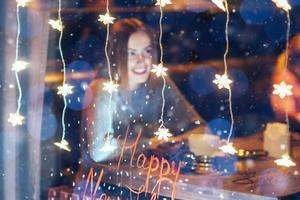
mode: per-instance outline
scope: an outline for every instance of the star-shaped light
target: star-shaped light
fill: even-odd
[[[224,0],[212,0],[213,3],[219,8],[225,12],[226,11],[225,6],[224,2],[225,4]]]
[[[99,21],[106,25],[109,24],[113,24],[113,22],[115,19],[115,18],[110,16],[109,13],[104,14],[106,15],[99,15],[99,17],[98,21]]]
[[[271,0],[275,3],[276,7],[277,7],[282,9],[286,11],[287,13],[290,9],[291,11],[291,6],[288,1],[289,0]]]
[[[68,84],[64,84],[62,85],[57,87],[58,91],[57,94],[59,95],[66,96],[73,93],[72,89],[75,87]]]
[[[109,82],[105,82],[103,87],[103,91],[104,90],[111,94],[114,92],[116,92],[118,90],[118,86],[120,86],[112,81],[107,81]]]
[[[156,0],[156,4],[155,5],[163,7],[167,5],[172,4],[171,0]]]
[[[14,71],[18,72],[27,68],[27,65],[30,63],[23,61],[19,60],[17,61],[13,64],[12,71]]]
[[[283,154],[281,158],[274,161],[278,166],[282,166],[287,167],[295,166],[297,165],[293,162],[288,154]]]
[[[63,26],[62,21],[58,19],[59,20],[56,20],[50,19],[48,23],[49,25],[50,23],[50,26],[54,29],[59,30],[57,31],[62,31],[63,30]]]
[[[19,7],[26,7],[31,0],[16,0],[18,8]]]
[[[61,149],[65,150],[69,152],[71,151],[70,146],[69,148],[69,143],[64,139],[59,142],[56,142],[53,144]]]
[[[154,67],[151,69],[151,72],[155,73],[157,77],[164,76],[168,75],[166,74],[167,68],[166,68],[161,64],[163,63],[161,63],[157,65],[153,64],[152,66]]]
[[[161,127],[154,133],[158,138],[158,140],[163,140],[168,141],[168,138],[173,136],[169,131],[169,129],[162,127]]]
[[[237,154],[237,150],[233,147],[232,143],[227,143],[227,144],[220,147],[219,148],[222,152],[234,155],[236,152]]]
[[[9,113],[8,123],[9,121],[12,125],[13,126],[22,125],[24,122],[25,117],[21,115],[17,112],[15,113]]]
[[[286,97],[286,96],[290,96],[292,95],[292,91],[291,91],[293,87],[294,86],[286,84],[283,80],[280,84],[274,84],[273,87],[274,87],[273,94],[280,96],[281,99],[282,97],[282,99]]]
[[[220,89],[224,88],[229,89],[230,87],[230,85],[233,81],[228,78],[227,74],[223,74],[223,75],[216,74],[215,76],[215,80],[214,78],[213,83],[215,83],[218,87]]]

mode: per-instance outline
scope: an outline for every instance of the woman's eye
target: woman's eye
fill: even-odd
[[[137,54],[135,52],[129,51],[128,54],[128,56],[135,56]]]

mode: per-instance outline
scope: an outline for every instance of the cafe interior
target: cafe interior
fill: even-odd
[[[0,60],[1,64],[0,93],[1,126],[0,143],[0,199],[8,200],[31,199],[65,200],[128,199],[148,199],[213,200],[217,199],[246,200],[300,199],[300,0],[54,0],[5,0],[0,2]],[[124,19],[138,20],[153,32],[151,52],[157,51],[157,58],[146,51],[133,55],[129,48],[131,36],[117,38],[114,26]],[[129,62],[131,56],[145,64],[147,59],[152,61],[151,69],[147,69],[157,84],[152,89],[150,78],[137,89],[127,89],[117,67],[118,59]],[[126,55],[117,57],[109,44],[115,42],[118,49],[120,43],[126,43]],[[101,124],[110,124],[108,130],[99,143]],[[135,39],[133,48],[142,46],[144,40]],[[145,72],[134,71],[136,78]],[[129,84],[130,73],[128,69],[126,79]],[[109,97],[106,103],[103,97]],[[123,116],[127,124],[122,123]]]

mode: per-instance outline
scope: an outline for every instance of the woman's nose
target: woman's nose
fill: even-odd
[[[144,62],[145,61],[145,57],[143,53],[140,53],[138,56],[138,61],[140,62]]]

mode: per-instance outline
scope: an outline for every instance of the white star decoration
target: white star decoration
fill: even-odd
[[[57,87],[58,90],[57,94],[59,95],[66,96],[73,93],[72,89],[75,87],[67,84],[63,84],[63,85]]]
[[[109,24],[113,24],[113,22],[115,19],[115,18],[110,16],[109,13],[104,14],[106,15],[99,15],[99,17],[98,21],[99,21],[106,25]]]
[[[16,0],[18,8],[19,7],[26,7],[30,1],[31,0]]]
[[[230,87],[230,85],[233,81],[228,78],[227,74],[223,74],[223,75],[216,74],[215,76],[215,80],[214,78],[213,83],[215,83],[218,87],[220,89],[224,88],[229,89]]]
[[[151,69],[151,72],[155,73],[157,77],[164,76],[168,75],[166,74],[167,68],[163,67],[162,63],[161,63],[157,65],[153,64],[152,67],[153,65],[153,69]]]
[[[52,28],[58,30],[58,31],[62,31],[63,27],[62,21],[58,19],[59,20],[54,20],[50,19],[48,23],[49,24],[50,24]]]
[[[224,0],[212,0],[213,3],[219,8],[225,12],[226,11],[225,7],[225,3]]]
[[[220,147],[219,148],[222,152],[234,155],[236,152],[237,154],[237,150],[233,147],[232,143],[229,143]]]
[[[13,64],[12,71],[14,71],[18,72],[27,68],[27,65],[30,63],[23,61],[19,60],[17,61]]]
[[[105,82],[103,87],[103,91],[104,90],[111,94],[114,92],[115,92],[119,89],[117,89],[119,85],[115,83],[112,81],[107,81],[109,82]]]
[[[287,167],[296,166],[296,164],[291,160],[289,155],[287,154],[283,154],[281,158],[274,161],[278,166],[282,166]]]
[[[292,95],[292,91],[291,91],[293,87],[294,86],[286,84],[283,80],[280,84],[274,84],[273,87],[274,87],[273,94],[280,96],[281,99],[282,97],[282,99],[286,97],[286,96],[290,96]]]
[[[18,113],[9,113],[8,123],[9,121],[12,125],[13,126],[22,125],[24,122],[25,117],[21,115]]]
[[[163,7],[167,5],[172,4],[171,0],[157,0],[155,5]]]
[[[158,137],[158,140],[163,140],[168,141],[168,138],[172,136],[173,136],[169,131],[169,129],[160,127],[154,134]]]
[[[69,148],[69,143],[68,143],[65,139],[61,140],[61,142],[56,142],[53,144],[61,149],[65,150],[69,152],[71,151],[70,146]]]
[[[277,7],[282,9],[286,11],[287,13],[290,9],[291,11],[291,6],[288,2],[288,0],[271,0],[275,3],[276,7]]]

